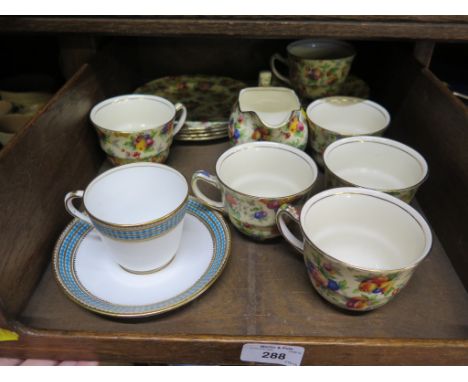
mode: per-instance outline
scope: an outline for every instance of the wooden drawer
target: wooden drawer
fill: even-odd
[[[54,279],[50,263],[54,243],[70,219],[63,206],[63,195],[73,189],[83,189],[98,172],[105,160],[88,117],[91,107],[102,99],[132,91],[146,80],[159,76],[168,68],[167,63],[158,61],[158,56],[176,62],[174,72],[184,73],[190,66],[206,72],[212,68],[214,74],[238,75],[241,79],[255,81],[255,73],[267,64],[270,53],[285,45],[283,41],[217,39],[206,41],[195,39],[183,58],[176,61],[176,50],[168,48],[172,40],[122,40],[82,67],[55,96],[47,106],[0,155],[0,230],[2,237],[0,252],[0,326],[20,334],[18,341],[0,342],[0,356],[69,359],[96,359],[108,361],[167,363],[238,364],[244,343],[271,343],[304,346],[303,364],[466,364],[468,357],[468,259],[468,204],[465,197],[468,191],[468,125],[467,110],[428,69],[420,67],[413,59],[406,43],[358,43],[358,54],[362,58],[355,68],[370,84],[372,98],[388,108],[393,118],[388,135],[409,144],[423,154],[429,163],[430,176],[418,193],[418,205],[434,229],[435,240],[431,253],[418,269],[410,283],[393,302],[378,310],[364,314],[354,314],[336,309],[319,297],[310,284],[302,261],[282,239],[267,243],[252,242],[231,228],[233,240],[231,258],[222,275],[212,287],[196,300],[174,311],[144,320],[111,320],[87,311],[67,299]],[[168,162],[188,178],[198,168],[213,171],[217,157],[230,146],[226,141],[203,144],[174,143]],[[220,63],[221,53],[197,62],[194,46],[223,53],[235,45],[239,53]],[[238,66],[254,49],[256,53],[244,68]]]

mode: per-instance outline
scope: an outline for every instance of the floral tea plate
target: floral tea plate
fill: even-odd
[[[188,119],[180,131],[180,133],[173,138],[177,140],[205,140],[209,139],[212,132],[220,127],[220,125],[225,126],[224,135],[216,134],[212,134],[212,139],[227,137],[228,133],[227,126],[232,107],[238,96],[239,91],[247,86],[245,83],[228,77],[224,77],[204,75],[182,75],[180,76],[170,76],[157,79],[149,82],[135,90],[135,93],[156,95],[167,99],[172,102],[181,102],[188,108]],[[186,128],[200,128],[204,130],[205,135],[201,137],[191,134],[187,134]]]
[[[138,275],[127,272],[112,260],[109,252],[92,226],[77,219],[73,220],[66,228],[60,237],[54,250],[53,267],[57,282],[71,300],[83,307],[98,314],[115,317],[142,317],[155,315],[181,307],[204,293],[216,280],[222,272],[229,258],[231,244],[230,231],[221,215],[210,210],[194,199],[190,198],[184,223],[182,240],[178,251],[173,261],[165,268],[152,274]]]

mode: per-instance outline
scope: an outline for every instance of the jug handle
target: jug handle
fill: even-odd
[[[291,85],[291,81],[286,77],[281,74],[280,74],[275,65],[275,61],[279,61],[283,63],[284,65],[289,66],[288,63],[287,59],[286,59],[276,52],[275,54],[273,54],[270,60],[270,68],[277,78],[286,83],[290,85]]]
[[[297,209],[290,205],[287,204],[279,208],[276,215],[276,220],[278,229],[282,235],[300,254],[304,255],[304,238],[301,240],[296,237],[290,230],[287,225],[284,219],[286,217],[290,218],[294,223],[300,226],[300,218]]]

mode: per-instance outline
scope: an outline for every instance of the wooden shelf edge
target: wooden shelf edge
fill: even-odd
[[[468,364],[468,340],[422,339],[353,338],[309,337],[259,336],[193,335],[181,335],[153,336],[146,333],[102,333],[73,331],[50,331],[31,329],[18,323],[16,330],[20,337],[18,341],[0,343],[0,356],[25,358],[46,357],[63,360],[69,359],[123,362],[217,364],[242,364],[239,357],[244,343],[270,343],[305,347],[305,351],[302,364],[307,365],[461,365]]]
[[[468,22],[463,18],[455,18],[450,22],[445,19],[441,22],[433,18],[405,19],[366,17],[335,18],[303,17],[227,17],[219,16],[217,17],[106,17],[0,17],[0,33],[58,33],[136,36],[232,36],[250,38],[298,38],[314,36],[347,38],[352,39],[424,39],[440,41],[468,41]]]

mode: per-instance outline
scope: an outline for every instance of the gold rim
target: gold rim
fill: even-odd
[[[411,265],[404,267],[392,269],[375,269],[362,267],[351,264],[330,255],[318,247],[308,236],[304,230],[302,224],[302,215],[305,211],[303,208],[299,220],[299,225],[303,236],[308,244],[315,250],[328,259],[338,263],[354,270],[362,272],[377,273],[388,273],[399,272],[413,269],[422,261],[425,259],[432,249],[433,243],[430,227],[429,226],[427,231],[429,234],[430,245],[417,262]],[[402,206],[387,199],[371,194],[359,192],[352,192],[344,191],[342,192],[337,192],[326,196],[316,201],[308,207],[308,210],[317,203],[329,197],[348,194],[369,196],[384,201],[389,202],[403,210],[406,213],[414,220],[421,229],[427,242],[426,231],[421,223],[412,213]],[[407,208],[411,206],[406,204]],[[405,204],[402,200],[401,203]]]
[[[380,135],[387,129],[391,122],[391,117],[388,111],[382,106],[370,100],[357,97],[345,96],[332,96],[328,97],[322,98],[313,102],[307,107],[305,112],[308,123],[326,132],[330,132],[339,137],[354,137],[366,135],[374,136],[375,135]],[[338,98],[346,98],[354,100],[359,101],[366,104],[379,112],[384,116],[386,123],[384,127],[380,129],[373,132],[352,134],[345,134],[329,129],[318,124],[312,121],[312,120],[309,116],[309,109],[312,110],[311,106],[315,103],[315,107]]]
[[[67,297],[80,306],[90,311],[111,317],[122,318],[138,318],[151,316],[161,314],[178,308],[192,301],[208,290],[211,286],[220,276],[223,272],[231,255],[231,233],[229,227],[222,216],[217,212],[210,210],[215,216],[217,220],[220,224],[225,235],[226,249],[220,266],[215,275],[210,280],[201,290],[176,304],[157,310],[140,313],[115,313],[104,310],[98,309],[83,302],[76,298],[68,289],[59,276],[58,265],[59,250],[62,242],[76,223],[80,222],[78,218],[73,219],[62,233],[59,238],[54,249],[52,262],[53,264],[54,277],[65,293]],[[97,300],[108,304],[109,302],[101,299],[95,296],[91,293],[77,280],[74,265],[75,256],[80,243],[84,238],[92,229],[91,225],[88,230],[83,234],[78,243],[76,243],[71,259],[71,270],[72,276],[79,287],[85,292]],[[209,264],[204,272],[196,282],[178,295],[183,293],[194,285],[208,273],[215,259],[215,248],[216,238],[211,228],[205,220],[197,216],[192,214],[197,219],[203,223],[208,230],[212,238],[213,248],[213,254]],[[189,198],[202,206],[194,197]],[[112,304],[116,306],[128,306],[126,305]]]
[[[189,197],[188,192],[187,195],[182,203],[173,211],[157,219],[150,222],[138,224],[113,224],[105,222],[97,218],[87,211],[85,205],[85,209],[87,213],[92,219],[97,221],[101,225],[103,225],[109,228],[120,231],[124,231],[129,228],[147,228],[153,225],[158,224],[170,218],[178,212],[185,206],[187,202]]]
[[[92,108],[90,118],[92,123],[96,129],[102,130],[106,133],[116,133],[124,135],[129,135],[140,134],[147,131],[156,130],[162,128],[167,124],[172,121],[173,122],[176,115],[177,111],[174,105],[170,102],[164,98],[152,95],[142,94],[130,94],[126,96],[119,96],[108,99],[102,101]],[[109,129],[99,125],[94,122],[94,118],[99,111],[105,107],[120,102],[126,102],[130,100],[145,99],[145,98],[153,101],[157,101],[153,98],[157,98],[158,102],[162,102],[159,100],[165,100],[161,103],[165,103],[169,106],[172,106],[173,110],[173,115],[168,121],[158,125],[148,128],[142,130],[132,131],[120,131]]]
[[[342,143],[334,148],[332,149],[336,149],[347,144],[350,144],[358,142],[363,143],[368,142],[380,144],[397,149],[412,157],[420,166],[422,162],[415,156],[411,152],[407,151],[400,147],[389,144],[385,142],[377,142],[373,140],[356,139],[349,142]],[[404,188],[396,189],[385,189],[369,188],[376,190],[381,192],[390,193],[405,192],[410,191],[417,188],[427,180],[428,176],[428,168],[426,164],[425,173],[421,180],[415,184]],[[336,177],[341,182],[353,187],[366,188],[370,187],[368,187],[356,184],[344,179],[331,170],[327,164],[325,159],[325,155],[323,155],[323,161],[325,169],[332,175]],[[424,168],[421,165],[423,172]]]
[[[227,129],[222,131],[212,132],[211,131],[200,133],[194,133],[190,132],[178,133],[179,137],[198,137],[202,138],[212,136],[226,136],[229,134],[228,133]]]
[[[184,207],[188,200],[189,196],[189,186],[185,178],[182,174],[170,167],[166,165],[158,163],[142,162],[137,162],[119,166],[107,171],[96,178],[90,183],[84,192],[83,197],[83,202],[84,208],[86,212],[92,219],[96,221],[100,224],[113,229],[119,230],[119,228],[123,229],[128,228],[146,228],[153,225],[161,222],[168,219],[178,212]],[[85,199],[88,188],[94,183],[98,180],[100,180],[114,172],[122,170],[124,166],[143,167],[152,167],[154,166],[168,169],[172,172],[177,174],[185,183],[187,187],[187,192],[185,197],[183,201],[177,207],[177,208],[165,215],[154,220],[147,222],[135,224],[124,224],[110,223],[100,219],[91,214],[86,207]]]
[[[180,141],[205,141],[219,139],[223,139],[228,138],[228,134],[222,134],[224,135],[214,136],[199,137],[187,136],[180,136],[182,137],[175,136],[175,140]]]
[[[200,125],[202,126],[194,125],[190,125],[186,123],[181,129],[180,132],[185,131],[195,131],[193,132],[199,131],[203,131],[210,130],[208,131],[215,130],[227,130],[228,128],[228,123],[227,121],[225,122],[207,122],[211,125]]]
[[[242,196],[257,200],[267,200],[290,199],[295,199],[306,194],[310,192],[314,186],[317,180],[318,176],[318,169],[314,161],[310,158],[312,162],[315,166],[310,166],[315,169],[315,176],[313,180],[311,185],[305,189],[291,195],[282,196],[274,197],[261,197],[247,194],[233,189],[224,183],[221,179],[216,168],[216,176],[221,185],[231,191]],[[292,147],[285,148],[276,146],[268,145],[264,146],[276,149],[280,149],[287,152],[294,154],[308,164],[309,164],[307,160],[296,152],[292,150],[288,150]],[[242,147],[238,146],[238,148],[225,157],[222,161],[226,160],[230,156],[235,154],[242,150],[247,150],[251,147]],[[306,153],[301,151],[304,155],[308,155]],[[281,146],[281,144],[277,144]]]

